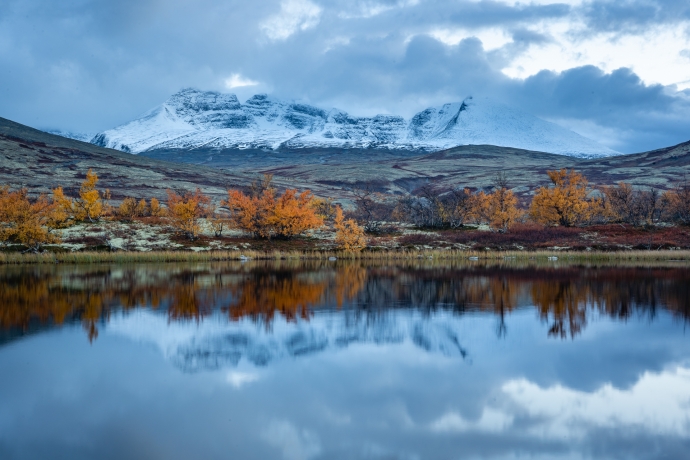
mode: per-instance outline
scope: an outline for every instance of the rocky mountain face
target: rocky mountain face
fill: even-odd
[[[186,89],[172,96],[164,103],[129,123],[98,134],[90,141],[94,144],[131,153],[151,152],[156,150],[233,149],[259,149],[270,150],[316,148],[331,148],[382,149],[424,152],[432,152],[462,145],[496,145],[587,158],[615,155],[615,151],[557,125],[489,100],[469,98],[461,102],[426,109],[407,120],[400,116],[382,115],[371,117],[354,117],[339,109],[325,110],[314,106],[278,100],[264,94],[255,95],[242,104],[235,95]]]

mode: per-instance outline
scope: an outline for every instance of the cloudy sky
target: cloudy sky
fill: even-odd
[[[0,116],[33,126],[93,133],[129,121],[185,87],[236,93],[241,100],[259,92],[345,110],[354,115],[393,113],[409,116],[429,106],[463,99],[469,95],[486,96],[575,130],[621,152],[643,151],[690,140],[690,3],[686,0],[535,0],[531,1],[415,0],[2,0],[0,11]]]

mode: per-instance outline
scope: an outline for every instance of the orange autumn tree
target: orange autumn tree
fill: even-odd
[[[512,190],[508,189],[506,184],[506,180],[503,175],[499,175],[495,180],[495,190],[491,193],[485,193],[483,190],[470,196],[468,191],[465,205],[467,219],[479,223],[487,223],[491,229],[501,232],[505,232],[511,228],[520,218],[523,212],[517,208],[518,200]]]
[[[93,222],[99,219],[103,211],[103,205],[100,194],[96,188],[98,177],[90,168],[86,175],[86,179],[81,185],[78,198],[73,201],[73,206],[75,217],[79,221],[89,220],[89,222]]]
[[[251,233],[258,238],[270,238],[271,234],[271,228],[269,224],[270,211],[275,206],[274,193],[272,189],[263,191],[260,196],[248,196],[238,190],[228,190],[228,200],[220,203],[230,210],[230,221],[235,227],[247,232]]]
[[[153,197],[150,201],[149,208],[149,212],[151,216],[158,217],[162,216],[165,214],[163,210],[160,205],[159,201],[157,198]]]
[[[15,241],[27,247],[29,251],[38,252],[44,244],[59,243],[61,238],[51,232],[55,227],[55,223],[59,221],[55,214],[58,208],[57,204],[44,195],[40,195],[36,200],[30,200],[26,188],[11,193],[8,186],[2,186],[0,190],[0,241]]]
[[[323,225],[323,219],[317,215],[317,211],[314,205],[314,197],[309,190],[299,193],[295,190],[287,190],[280,196],[276,197],[275,189],[267,187],[260,192],[249,196],[238,190],[228,190],[228,200],[220,203],[229,210],[231,223],[236,227],[252,234],[258,238],[290,238],[303,233],[308,230],[317,228]]]
[[[208,215],[211,207],[211,202],[210,198],[203,194],[198,187],[193,193],[188,191],[180,195],[171,190],[167,190],[168,197],[167,204],[172,225],[181,232],[188,238],[192,240],[196,238],[201,231],[201,227],[200,220]]]
[[[588,199],[588,181],[583,175],[573,170],[562,169],[554,171],[546,171],[553,185],[552,187],[540,187],[534,197],[530,206],[529,215],[535,222],[547,225],[558,225],[569,227],[586,222],[590,217],[597,206],[598,202]]]
[[[360,251],[366,247],[366,240],[364,234],[364,229],[358,225],[354,219],[344,219],[342,208],[338,206],[335,211],[334,226],[336,232],[335,241],[339,248],[346,251]]]
[[[158,200],[154,198],[151,199],[151,205],[148,204],[144,198],[143,198],[138,201],[132,197],[125,197],[116,210],[116,217],[127,221],[131,221],[136,218],[139,217],[153,216],[160,212],[160,206]]]
[[[323,198],[315,197],[313,203],[317,215],[325,222],[332,222],[335,217],[338,206],[334,202],[333,198]]]
[[[52,226],[55,228],[64,228],[68,227],[74,223],[73,209],[74,205],[72,200],[65,196],[62,187],[58,187],[52,190],[52,200],[55,205],[55,208],[52,215]]]
[[[313,205],[314,197],[309,190],[299,193],[295,190],[289,189],[284,192],[276,201],[271,218],[276,237],[289,238],[301,234],[309,230],[317,228],[323,225],[323,219],[317,215],[315,206]]]
[[[482,209],[485,214],[490,227],[501,232],[506,232],[520,217],[521,213],[517,206],[518,201],[513,192],[505,187],[500,187],[492,193],[484,197],[485,202],[482,206]]]
[[[130,221],[137,217],[137,203],[135,199],[131,197],[125,197],[117,209],[117,216],[121,219]]]

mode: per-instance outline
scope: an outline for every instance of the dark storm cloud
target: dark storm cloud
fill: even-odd
[[[646,85],[629,69],[622,68],[607,74],[593,66],[586,66],[559,73],[544,71],[526,79],[512,94],[514,103],[546,118],[567,118],[593,121],[600,126],[623,131],[624,150],[631,152],[646,150],[687,141],[690,137],[690,127],[687,117],[690,112],[690,99],[678,97],[661,85]]]
[[[260,82],[260,86],[231,90],[246,96],[254,90],[344,109],[354,114],[401,113],[407,116],[426,107],[464,98],[469,95],[485,95],[567,125],[590,124],[614,137],[608,144],[622,151],[636,151],[689,140],[690,94],[658,85],[646,85],[631,70],[621,69],[608,74],[595,67],[581,67],[558,73],[543,71],[523,81],[508,77],[500,70],[534,46],[546,44],[554,39],[532,27],[539,22],[575,18],[586,25],[578,34],[609,32],[631,33],[662,24],[688,20],[689,8],[683,1],[591,2],[579,7],[555,3],[551,5],[441,0],[336,1],[270,0],[260,2],[207,0],[6,0],[0,10],[0,115],[34,126],[85,131],[103,130],[127,121],[154,106],[184,86],[225,91],[224,82],[233,73]],[[472,33],[483,26],[504,30],[513,41],[490,51]],[[469,37],[450,47],[429,35],[431,30],[466,29]]]

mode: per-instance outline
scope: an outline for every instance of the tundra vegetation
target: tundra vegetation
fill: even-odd
[[[491,187],[483,190],[460,189],[442,190],[426,185],[405,196],[384,194],[365,188],[351,190],[351,198],[345,207],[332,198],[315,196],[308,190],[277,190],[272,184],[272,177],[268,174],[245,189],[228,189],[226,199],[215,202],[199,188],[193,191],[168,191],[163,204],[156,198],[120,197],[118,206],[114,206],[110,191],[98,189],[98,176],[89,169],[74,199],[58,185],[50,195],[32,196],[27,189],[12,190],[9,186],[0,186],[0,241],[7,247],[20,245],[26,252],[39,252],[61,242],[61,231],[78,223],[96,228],[141,221],[153,227],[172,230],[180,239],[192,242],[208,237],[225,238],[228,232],[265,242],[264,246],[281,242],[301,241],[306,237],[326,243],[321,248],[355,252],[370,247],[374,250],[393,238],[398,248],[430,243],[440,235],[456,249],[472,249],[500,241],[501,249],[547,249],[538,242],[561,240],[572,242],[574,237],[582,239],[605,233],[618,249],[656,249],[675,246],[680,234],[683,247],[690,247],[690,185],[685,180],[669,190],[641,189],[622,182],[612,186],[592,187],[584,176],[576,171],[563,169],[546,172],[551,184],[534,189],[532,199],[527,195],[518,196],[510,189],[506,175],[496,175]],[[631,229],[637,239],[632,244],[620,235],[620,229]],[[590,249],[587,244],[577,243],[575,249]]]

